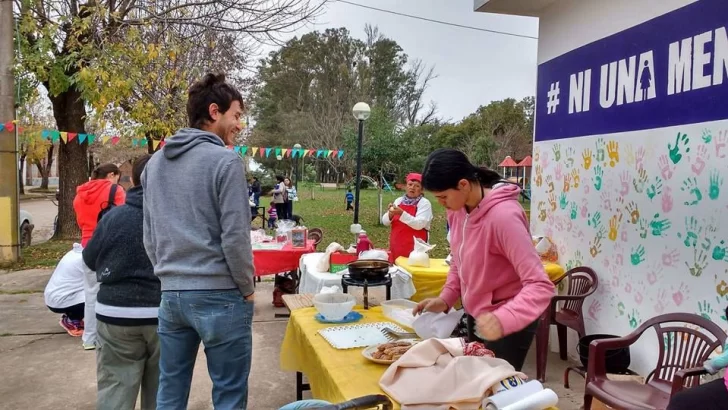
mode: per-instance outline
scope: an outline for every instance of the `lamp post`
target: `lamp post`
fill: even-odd
[[[359,223],[360,186],[361,182],[362,152],[363,131],[364,121],[368,119],[371,111],[369,105],[363,102],[358,102],[353,108],[353,115],[358,121],[358,133],[357,152],[356,175],[355,195],[354,218],[352,230],[361,230]]]
[[[298,190],[298,186],[297,186],[299,178],[299,159],[298,155],[300,155],[300,149],[303,147],[299,144],[297,143],[293,146],[294,150],[294,154],[293,152],[294,159],[295,177],[295,181],[294,185],[296,189],[297,190]]]

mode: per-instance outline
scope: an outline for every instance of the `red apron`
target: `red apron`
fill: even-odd
[[[392,254],[392,259],[395,260],[401,256],[408,257],[414,248],[414,236],[427,242],[428,238],[428,233],[427,229],[415,230],[400,220],[400,215],[395,215],[391,222],[390,245],[390,250]],[[398,207],[410,215],[415,216],[417,211],[417,205],[406,205],[400,204]]]

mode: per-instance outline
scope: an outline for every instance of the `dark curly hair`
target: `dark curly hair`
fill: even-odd
[[[244,104],[242,96],[239,91],[225,81],[225,75],[208,73],[203,79],[193,84],[188,91],[187,112],[189,126],[193,128],[201,128],[212,119],[209,113],[209,108],[211,104],[217,104],[218,108],[221,113],[225,113],[230,107],[233,101],[238,101],[244,110]]]

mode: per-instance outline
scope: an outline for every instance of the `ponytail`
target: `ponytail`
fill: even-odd
[[[112,163],[106,163],[100,165],[93,170],[91,175],[91,179],[93,180],[106,178],[110,174],[120,175],[121,172],[118,166]]]
[[[474,167],[476,176],[479,183],[485,188],[489,189],[502,180],[501,175],[494,171],[484,167]]]
[[[422,185],[426,190],[434,192],[441,192],[450,189],[454,189],[458,187],[459,182],[463,179],[472,182],[477,182],[486,188],[491,188],[503,178],[495,171],[485,168],[478,167],[472,164],[464,152],[454,149],[449,149],[443,148],[435,151],[430,154],[427,159],[422,174]]]

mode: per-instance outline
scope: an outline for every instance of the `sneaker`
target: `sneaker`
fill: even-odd
[[[78,329],[78,322],[70,319],[64,314],[61,318],[59,322],[60,326],[71,336],[76,337],[80,337],[83,333],[83,329]]]
[[[96,349],[96,347],[95,343],[89,343],[91,344],[83,343],[83,349],[87,351],[94,350]]]

